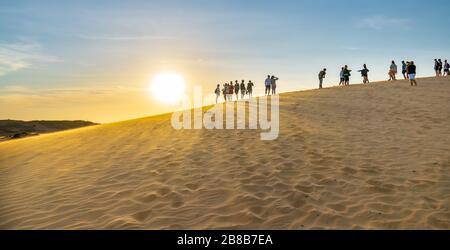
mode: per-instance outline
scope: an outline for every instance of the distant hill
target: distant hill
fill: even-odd
[[[13,139],[36,135],[43,133],[55,132],[58,131],[77,128],[94,125],[97,124],[89,121],[83,121],[79,120],[75,121],[31,121],[9,120],[0,120],[0,141],[3,140]]]

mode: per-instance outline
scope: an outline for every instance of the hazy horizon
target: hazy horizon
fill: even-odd
[[[340,66],[347,64],[353,71],[351,83],[361,83],[358,71],[365,62],[370,70],[371,81],[386,80],[390,61],[394,59],[400,67],[401,60],[414,60],[418,66],[418,77],[433,76],[433,58],[449,59],[450,55],[446,27],[450,20],[447,13],[450,2],[441,0],[432,2],[414,1],[389,1],[363,2],[352,0],[344,3],[335,1],[214,1],[106,1],[41,1],[1,1],[0,6],[0,106],[0,119],[37,120],[86,120],[103,123],[130,119],[170,112],[174,107],[156,100],[148,91],[149,80],[160,72],[176,72],[186,80],[186,88],[189,92],[195,84],[202,86],[204,93],[213,93],[216,84],[243,79],[255,82],[257,93],[261,93],[264,79],[268,73],[280,77],[278,90],[282,92],[318,88],[317,73],[325,66],[328,70],[325,87],[337,84]]]

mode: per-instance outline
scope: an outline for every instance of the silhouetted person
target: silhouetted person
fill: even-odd
[[[439,63],[438,68],[439,77],[440,76],[442,76],[443,64],[441,59],[438,59],[438,65]]]
[[[439,63],[437,59],[434,59],[434,70],[437,78],[439,75],[439,70],[438,72],[439,67]]]
[[[251,80],[250,80],[247,85],[247,93],[249,94],[249,98],[253,97],[252,96],[253,88],[254,85]]]
[[[265,95],[270,95],[271,87],[272,82],[271,79],[270,75],[268,75],[265,81]]]
[[[450,65],[446,59],[444,62],[444,76],[449,76],[450,74]]]
[[[360,72],[362,77],[363,77],[363,82],[364,84],[369,83],[368,75],[369,69],[368,71],[367,67],[365,63],[363,66],[363,69],[362,69],[357,72]]]
[[[407,80],[407,73],[406,75],[407,70],[406,72],[407,65],[404,60],[403,62],[402,60],[402,74],[405,80],[406,78]]]
[[[272,75],[271,78],[271,84],[272,94],[275,95],[276,93],[277,84],[276,81],[280,79]]]
[[[410,81],[411,86],[417,86],[417,83],[415,77],[416,79],[416,66],[415,66],[413,61],[411,61],[407,68],[408,76],[408,77]]]
[[[220,96],[220,91],[221,93],[220,88],[220,84],[217,84],[217,86],[215,90],[216,98],[216,105],[218,103],[218,99]]]
[[[223,87],[222,91],[225,103],[227,101],[228,89],[228,85],[226,82],[224,85],[223,83]]]
[[[343,73],[344,79],[344,85],[348,86],[349,84],[351,74],[351,70],[348,67],[348,65],[346,65],[345,64]]]
[[[245,97],[246,91],[245,82],[246,81],[242,80],[240,85],[241,99],[244,99]]]
[[[392,61],[391,66],[390,64],[389,75],[389,81],[394,81],[396,80],[397,68],[397,64],[396,66],[395,61]]]
[[[345,84],[344,71],[344,67],[342,67],[340,73],[340,78],[339,87],[342,83],[343,86]]]
[[[319,89],[322,89],[323,81],[323,80],[326,76],[326,68],[324,68],[324,69],[320,71],[318,75],[319,81]]]
[[[234,87],[233,83],[231,80],[230,83],[228,87],[228,97],[229,101],[233,101]]]
[[[237,80],[235,82],[234,89],[236,96],[236,100],[240,99],[239,98],[239,94],[240,86]]]

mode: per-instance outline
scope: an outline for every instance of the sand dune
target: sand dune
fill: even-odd
[[[221,131],[195,130],[175,131],[170,124],[170,114],[112,124],[102,125],[0,143],[0,229],[267,229],[350,229],[354,228],[375,229],[450,229],[450,78],[419,78],[419,86],[414,88],[404,81],[296,92],[280,95],[280,135],[276,141],[260,141],[260,131],[248,130],[225,130]]]

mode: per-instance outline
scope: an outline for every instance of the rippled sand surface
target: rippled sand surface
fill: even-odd
[[[450,229],[450,78],[419,78],[419,86],[413,88],[403,81],[298,92],[280,95],[280,135],[276,141],[259,141],[261,131],[243,130],[225,130],[221,131],[195,130],[175,131],[170,124],[170,115],[165,115],[79,129],[0,143],[0,229],[317,229]]]

